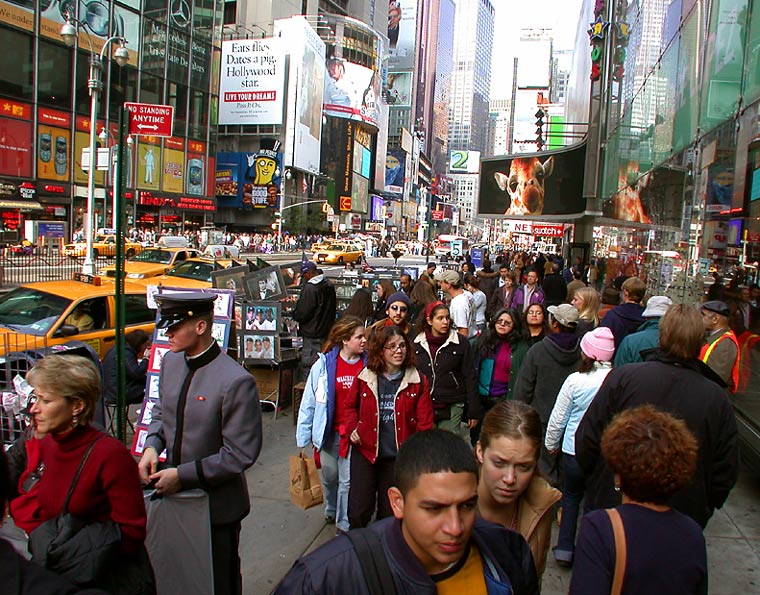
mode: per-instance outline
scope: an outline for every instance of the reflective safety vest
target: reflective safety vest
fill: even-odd
[[[709,358],[716,346],[722,341],[727,339],[734,343],[737,350],[737,354],[735,358],[731,373],[732,386],[728,387],[731,392],[735,392],[739,384],[739,371],[740,349],[738,342],[734,333],[729,328],[724,333],[711,343],[703,345],[699,358],[704,363],[709,365]]]

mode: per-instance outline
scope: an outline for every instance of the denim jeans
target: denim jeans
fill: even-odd
[[[562,453],[561,457],[562,469],[562,516],[557,544],[553,551],[555,559],[564,561],[572,562],[574,553],[576,532],[580,506],[585,490],[585,476],[574,455]]]
[[[334,431],[329,434],[320,454],[322,470],[323,488],[325,503],[325,515],[335,517],[337,528],[344,531],[349,531],[348,510],[348,499],[350,484],[350,458],[342,458],[338,456],[340,439],[339,433]]]
[[[312,365],[317,361],[319,353],[325,340],[321,339],[304,337],[300,355],[300,375],[301,381],[305,382],[308,378]]]

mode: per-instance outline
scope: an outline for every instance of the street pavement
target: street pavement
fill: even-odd
[[[271,407],[264,412],[264,445],[260,458],[247,475],[252,505],[251,514],[244,520],[240,546],[243,574],[243,590],[246,595],[269,595],[298,557],[334,537],[335,527],[325,525],[322,505],[303,511],[290,502],[288,490],[289,456],[296,454],[292,411],[288,408],[274,419]],[[717,511],[705,531],[708,553],[710,593],[714,595],[760,594],[760,479],[743,470],[739,482],[732,492],[724,509]],[[557,595],[568,593],[571,571],[557,566],[550,553],[543,581],[542,594]],[[556,542],[557,528],[555,524],[552,543]]]

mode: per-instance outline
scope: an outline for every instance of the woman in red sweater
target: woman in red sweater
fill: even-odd
[[[11,514],[16,525],[30,533],[43,523],[61,513],[65,498],[78,467],[89,445],[97,441],[84,466],[68,505],[68,511],[73,515],[88,522],[112,521],[119,526],[122,536],[122,556],[118,563],[129,561],[132,556],[142,552],[146,531],[146,512],[136,463],[126,448],[118,441],[90,425],[97,401],[101,394],[101,378],[97,367],[87,358],[71,355],[50,355],[38,361],[26,376],[27,382],[34,388],[31,412],[36,433],[44,436],[38,443],[38,458],[31,458],[19,484],[20,496],[11,502]]]
[[[415,432],[433,428],[433,411],[428,382],[414,366],[414,353],[409,337],[396,325],[381,328],[369,339],[367,367],[357,376],[345,404],[344,417],[345,428],[353,446],[351,452],[351,481],[348,504],[349,521],[351,529],[368,525],[377,507],[377,520],[392,515],[387,490],[392,485],[396,455],[401,444]]]

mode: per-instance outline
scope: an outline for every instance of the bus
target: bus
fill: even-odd
[[[469,250],[469,239],[463,236],[447,234],[440,234],[435,241],[434,250],[434,254],[437,256],[451,256],[451,250],[452,242],[461,240],[462,250],[461,256],[464,256]]]

